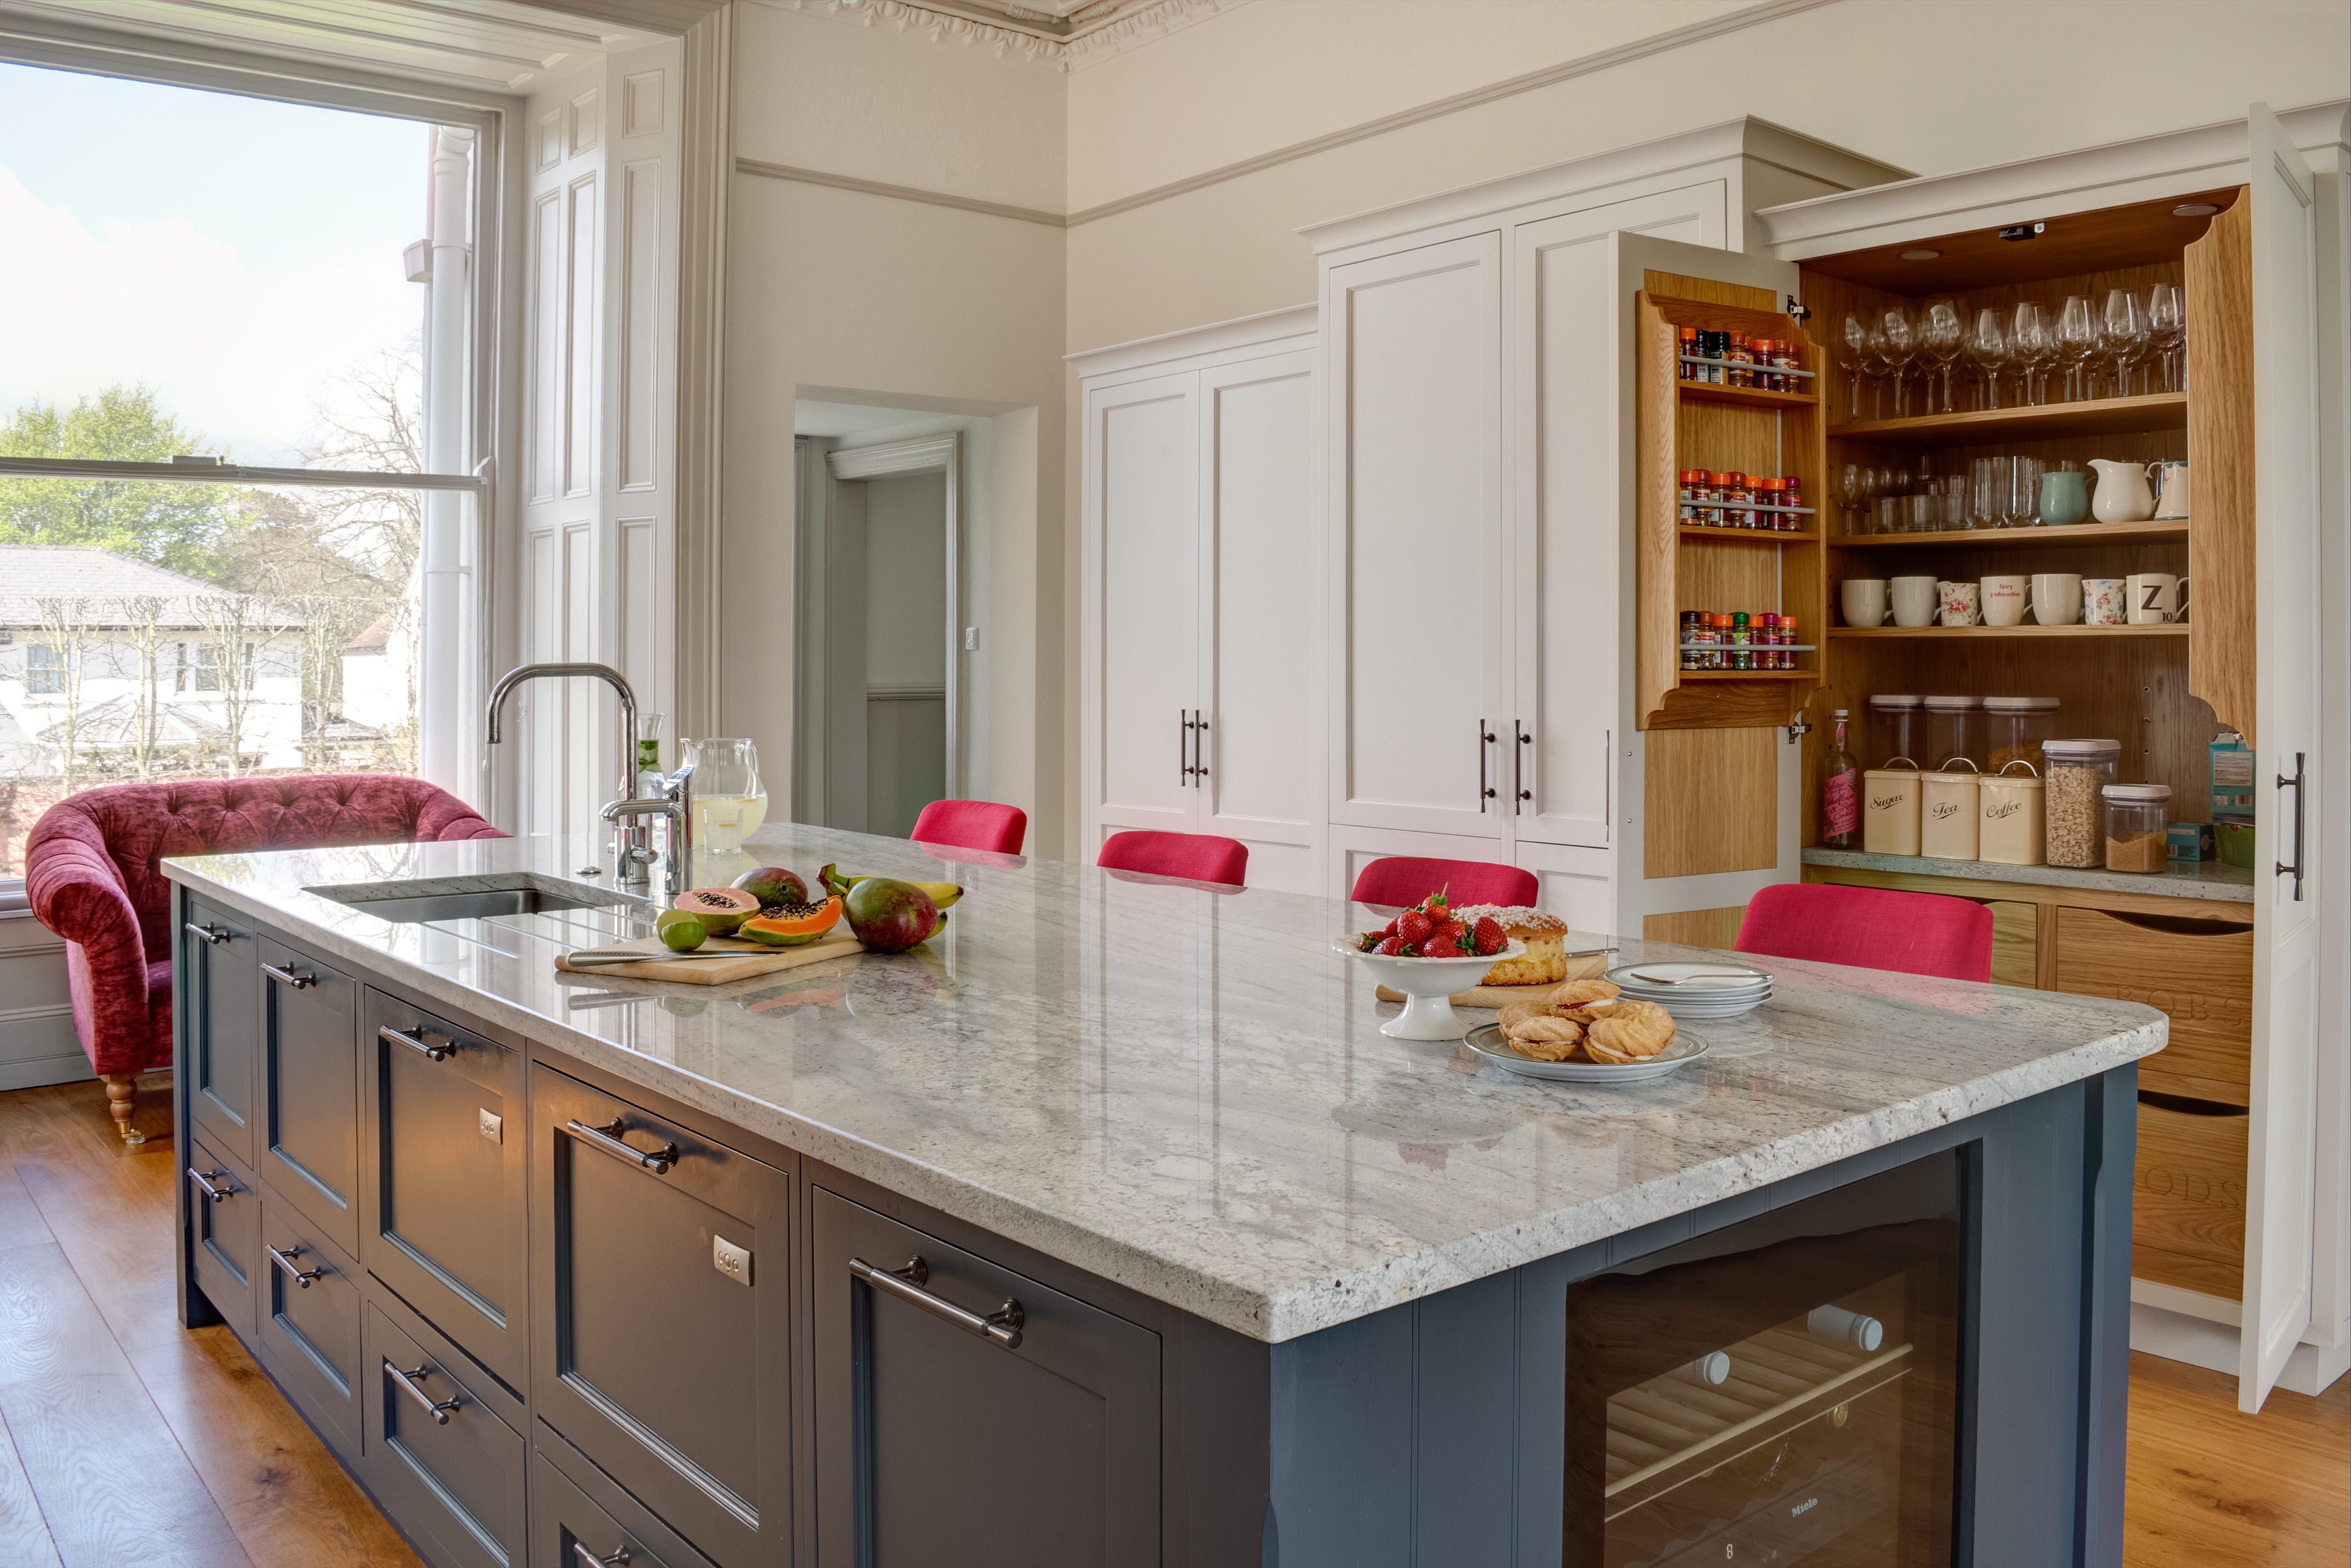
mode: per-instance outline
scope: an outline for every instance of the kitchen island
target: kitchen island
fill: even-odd
[[[586,841],[518,840],[174,859],[184,1322],[225,1318],[432,1562],[654,1560],[669,1563],[1561,1563],[1787,1560],[1836,1542],[1951,1563],[2118,1562],[2135,1062],[2164,1046],[2165,1019],[2144,1006],[1774,961],[1775,997],[1748,1018],[1697,1026],[1709,1054],[1657,1082],[1584,1090],[1510,1077],[1454,1046],[1390,1040],[1364,977],[1328,946],[1351,915],[1322,899],[1138,881],[1050,862],[942,864],[906,842],[790,826],[760,834],[758,861],[964,882],[947,929],[914,955],[865,955],[714,988],[558,973],[557,953],[643,930],[643,915],[572,871],[596,859]],[[428,921],[379,919],[369,897],[419,880],[575,908]],[[1688,951],[1618,940],[1626,959]]]

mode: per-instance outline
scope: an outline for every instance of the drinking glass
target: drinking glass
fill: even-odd
[[[2114,365],[2117,396],[2130,396],[2132,371],[2147,352],[2151,334],[2147,312],[2136,295],[2127,289],[2111,289],[2106,299],[2101,330],[2102,346]]]
[[[2007,458],[1996,456],[1985,456],[1972,459],[1969,479],[1968,526],[1972,528],[1995,528],[2004,526],[2010,478]]]
[[[696,845],[722,854],[739,851],[745,838],[757,830],[764,821],[768,798],[759,779],[756,747],[750,738],[728,737],[682,741],[686,761],[693,766],[692,805]]]
[[[2085,296],[2069,296],[2063,304],[2056,323],[2057,357],[2066,370],[2065,402],[2083,401],[2088,397],[2087,365],[2099,346],[2098,326]]]
[[[1909,412],[1905,377],[1920,352],[1917,329],[1906,307],[1897,305],[1885,308],[1881,315],[1881,329],[1885,342],[1885,354],[1893,381],[1896,418],[1907,417]]]
[[[2044,464],[2039,459],[2020,455],[2010,460],[2011,481],[2003,526],[2011,528],[2039,526],[2040,486]]]
[[[1847,392],[1847,423],[1859,422],[1858,402],[1862,382],[1867,366],[1867,330],[1855,316],[1848,313],[1844,319],[1842,331],[1832,344],[1837,364],[1844,373]]]
[[[2045,401],[2045,369],[2053,361],[2055,346],[2048,319],[2042,307],[2032,302],[2022,302],[2013,312],[2010,340],[2020,379],[2020,403],[2035,405]]]
[[[1919,327],[1918,342],[1923,354],[1939,371],[1942,386],[1940,413],[1955,412],[1952,392],[1953,366],[1962,351],[1966,340],[1965,319],[1959,300],[1940,298],[1928,304]],[[1930,402],[1928,412],[1936,412]]]
[[[1868,502],[1867,470],[1859,465],[1847,463],[1840,475],[1840,498],[1845,516],[1844,532],[1849,536],[1866,533],[1865,514]]]
[[[1976,313],[1975,326],[1966,343],[1966,358],[1982,378],[1982,407],[1993,410],[1999,409],[1997,379],[2011,357],[2007,328],[2000,310],[1985,308]]]
[[[2180,351],[2186,334],[2184,301],[2178,287],[2166,283],[2154,285],[2147,307],[2150,346],[2158,356],[2165,392],[2181,391]]]

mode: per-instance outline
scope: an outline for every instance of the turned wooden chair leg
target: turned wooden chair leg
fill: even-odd
[[[138,1079],[134,1073],[100,1074],[108,1098],[110,1112],[116,1123],[124,1144],[141,1144],[146,1137],[132,1124]]]

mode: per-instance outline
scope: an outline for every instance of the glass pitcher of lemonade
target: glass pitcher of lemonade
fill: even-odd
[[[683,739],[684,759],[694,767],[691,782],[695,838],[698,847],[722,852],[738,852],[745,839],[763,823],[768,798],[759,779],[756,747],[751,739],[743,737]]]

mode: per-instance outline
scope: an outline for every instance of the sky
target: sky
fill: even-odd
[[[116,382],[146,382],[183,424],[246,464],[292,464],[340,371],[417,334],[424,289],[403,279],[402,248],[423,235],[428,126],[411,121],[33,68],[0,64],[0,418],[34,399],[67,404]]]

